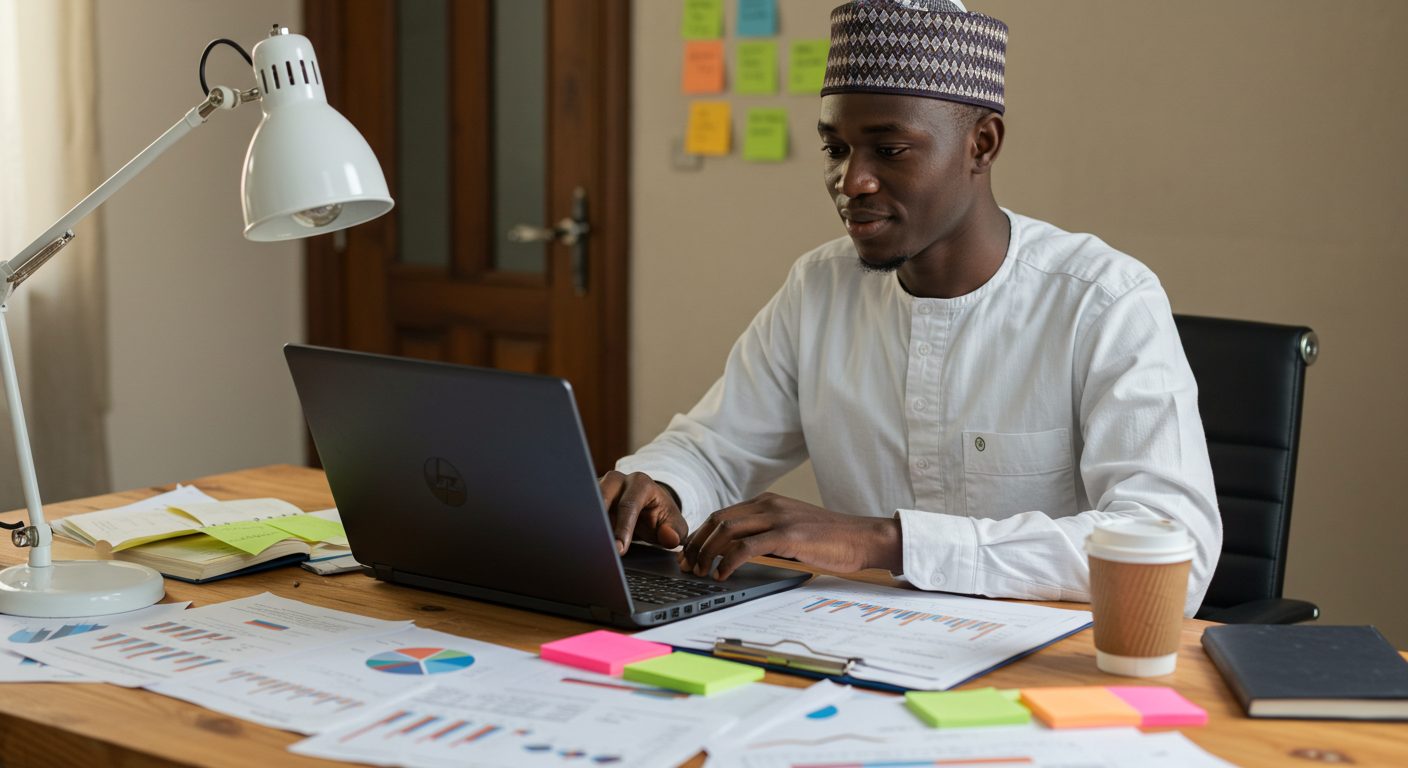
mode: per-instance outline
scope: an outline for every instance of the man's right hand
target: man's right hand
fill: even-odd
[[[643,473],[626,474],[613,470],[607,472],[600,480],[600,487],[613,529],[619,553],[624,555],[634,538],[655,543],[667,548],[677,547],[685,541],[688,531],[688,526],[671,491]]]

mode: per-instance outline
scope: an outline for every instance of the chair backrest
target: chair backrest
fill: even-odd
[[[1174,318],[1199,391],[1199,406],[1207,440],[1224,530],[1222,554],[1203,604],[1204,609],[1221,608],[1261,599],[1282,597],[1301,421],[1305,369],[1318,355],[1318,340],[1309,328],[1175,314]]]

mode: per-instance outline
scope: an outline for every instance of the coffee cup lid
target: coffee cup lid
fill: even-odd
[[[1173,520],[1161,519],[1120,519],[1098,523],[1086,540],[1086,550],[1089,555],[1105,560],[1130,563],[1159,564],[1181,562],[1192,558],[1196,547],[1185,526]]]

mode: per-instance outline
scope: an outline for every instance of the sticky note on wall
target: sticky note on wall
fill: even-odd
[[[686,40],[705,40],[723,38],[723,0],[683,0],[682,37]]]
[[[793,94],[816,95],[820,93],[824,80],[827,57],[829,50],[829,41],[825,39],[793,41],[789,47],[788,91]]]
[[[737,33],[740,37],[764,37],[777,35],[777,23],[776,0],[738,0]]]
[[[707,40],[705,41],[689,41],[685,43],[682,83],[682,91],[687,94],[709,94],[722,92],[724,88],[724,55],[723,40]]]
[[[746,111],[743,154],[746,161],[755,162],[779,162],[786,159],[788,143],[788,123],[786,110],[781,108],[752,108]]]
[[[767,95],[776,93],[778,88],[777,44],[773,41],[739,41],[734,48],[736,61],[734,90],[739,94],[746,95]]]
[[[726,101],[696,101],[691,104],[685,140],[685,151],[689,154],[711,156],[723,156],[728,154],[730,149],[731,119],[730,103]]]

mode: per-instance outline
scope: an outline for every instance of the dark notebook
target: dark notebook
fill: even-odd
[[[1373,626],[1268,625],[1227,625],[1208,628],[1202,636],[1202,645],[1250,717],[1336,719],[1408,720],[1408,663]]]

